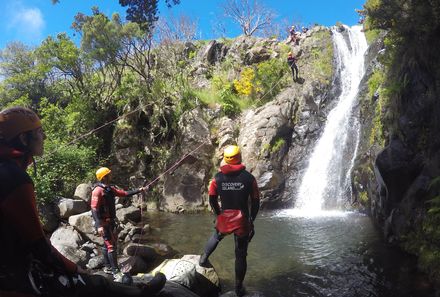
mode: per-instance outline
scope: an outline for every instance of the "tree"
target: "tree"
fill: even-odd
[[[137,23],[140,27],[140,28],[146,32],[151,32],[155,24],[158,19],[158,4],[159,0],[119,0],[120,5],[124,7],[128,7],[126,11],[127,14],[126,19],[133,22]],[[167,6],[170,7],[174,4],[175,5],[180,3],[180,0],[165,0]]]
[[[223,10],[225,15],[233,20],[238,23],[241,28],[243,33],[247,36],[251,36],[257,31],[261,30],[271,25],[272,20],[275,18],[275,13],[271,10],[265,7],[258,2],[258,0],[227,0],[223,5]]]
[[[151,32],[153,29],[158,18],[158,6],[159,0],[119,0],[120,5],[123,7],[127,7],[126,14],[126,19],[132,22],[137,23],[144,32]],[[165,0],[166,5],[169,7],[179,4],[181,0]],[[60,0],[51,0],[54,5],[60,2]]]
[[[5,106],[11,104],[17,100],[21,103],[31,104],[36,106],[40,97],[48,96],[46,87],[47,69],[42,63],[38,62],[34,50],[19,42],[14,42],[9,44],[2,50],[0,50],[0,77],[2,78],[0,81],[1,86],[0,93],[0,105]]]

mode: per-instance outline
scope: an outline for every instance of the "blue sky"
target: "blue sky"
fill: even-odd
[[[79,11],[90,15],[90,7],[97,5],[104,14],[111,15],[114,11],[124,15],[124,9],[120,7],[117,0],[62,0],[58,5],[53,5],[50,0],[0,0],[0,48],[13,41],[20,41],[29,45],[37,45],[47,36],[66,31],[71,37],[73,32],[70,27],[74,16]],[[359,18],[354,9],[361,9],[365,0],[309,0],[305,1],[287,0],[259,0],[264,6],[273,10],[277,15],[277,22],[300,22],[306,24],[318,23],[327,26],[331,26],[338,22],[350,25],[355,25]],[[220,22],[226,22],[221,9],[222,0],[181,0],[181,4],[174,7],[170,10],[161,5],[160,16],[167,16],[170,12],[175,16],[185,14],[198,22],[198,37],[205,39],[216,38],[217,34],[213,28]],[[231,24],[226,23],[227,35],[233,37],[240,34],[239,28]]]

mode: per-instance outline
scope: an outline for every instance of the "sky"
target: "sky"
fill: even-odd
[[[119,6],[118,0],[60,0],[59,4],[53,5],[51,0],[0,0],[0,49],[5,47],[9,42],[20,41],[31,46],[37,46],[49,35],[55,36],[59,33],[65,32],[74,39],[71,27],[75,13],[80,12],[90,15],[92,6],[98,6],[100,11],[108,15],[117,12],[124,16],[125,9]],[[304,1],[290,0],[258,0],[261,4],[275,12],[277,16],[274,22],[301,23],[307,25],[315,23],[330,27],[338,22],[351,26],[356,24],[359,18],[354,9],[361,9],[366,0],[308,0]],[[160,16],[166,17],[170,14],[177,16],[183,14],[198,22],[197,39],[210,39],[219,37],[218,23],[225,23],[227,37],[234,37],[240,35],[240,28],[226,20],[220,7],[224,0],[182,0],[180,4],[169,9],[164,5],[160,5]]]

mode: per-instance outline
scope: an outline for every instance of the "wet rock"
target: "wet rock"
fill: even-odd
[[[116,212],[116,216],[118,220],[122,223],[126,223],[130,221],[136,222],[140,222],[141,218],[141,212],[139,208],[132,206],[128,206],[130,207],[118,209]]]
[[[138,256],[145,260],[147,262],[152,262],[156,260],[159,255],[154,247],[146,245],[132,243],[127,245],[124,249],[123,253],[126,255],[131,256]]]

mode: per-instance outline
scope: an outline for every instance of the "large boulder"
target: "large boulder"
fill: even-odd
[[[152,275],[158,272],[165,274],[168,280],[184,286],[200,296],[217,296],[220,291],[220,285],[218,276],[213,267],[205,268],[198,265],[200,255],[186,255],[179,259],[168,259],[166,260],[152,271]]]
[[[159,256],[154,247],[146,245],[130,243],[125,247],[123,252],[125,255],[132,256],[138,256],[140,257],[147,262],[152,262],[157,259],[158,255]]]
[[[73,226],[82,232],[88,235],[96,234],[95,233],[96,231],[94,225],[94,221],[91,214],[91,210],[77,215],[70,216],[68,220],[69,224]]]
[[[59,218],[57,214],[56,207],[54,204],[50,203],[46,204],[42,204],[38,206],[38,209],[41,220],[40,220],[44,231],[50,233],[54,231],[58,228],[60,222]]]
[[[141,220],[141,212],[139,208],[133,206],[129,206],[129,207],[117,209],[116,214],[116,216],[121,223],[126,223],[130,221],[135,222],[140,222]]]
[[[212,39],[200,53],[200,55],[199,60],[208,62],[208,63],[212,65],[219,62],[223,60],[226,55],[228,51],[228,47],[226,46],[222,43]]]
[[[75,188],[74,197],[76,199],[80,199],[84,201],[88,204],[90,203],[91,197],[92,188],[92,184],[88,183],[85,183],[78,185],[76,189]]]
[[[83,200],[77,200],[65,198],[61,198],[58,203],[57,206],[58,213],[60,217],[64,219],[68,218],[73,215],[79,214],[87,211],[88,207],[87,203]]]
[[[67,258],[75,263],[78,263],[82,265],[86,264],[88,260],[88,253],[80,248],[85,242],[81,235],[74,227],[70,226],[62,226],[55,231],[52,235],[50,239],[52,245],[63,255]]]

